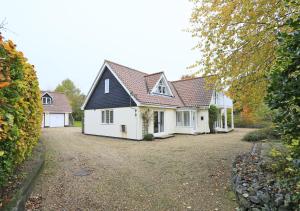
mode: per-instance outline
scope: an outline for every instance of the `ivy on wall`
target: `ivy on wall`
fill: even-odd
[[[3,41],[0,34],[0,56],[2,81],[1,82],[3,86],[0,87],[0,187],[4,185],[7,179],[17,165],[21,163],[31,152],[33,147],[35,146],[39,139],[41,130],[42,112],[41,95],[37,77],[33,66],[28,63],[22,52],[16,50],[16,46],[11,40]],[[9,80],[5,80],[5,76],[9,76]]]

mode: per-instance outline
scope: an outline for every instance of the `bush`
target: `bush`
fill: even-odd
[[[247,133],[243,138],[244,141],[254,142],[263,140],[268,139],[276,139],[280,138],[280,136],[277,132],[273,127],[267,127],[269,128],[265,128],[258,130]]]
[[[252,121],[246,120],[245,118],[241,117],[241,115],[240,114],[236,114],[234,117],[234,126],[237,128],[263,128],[268,127],[273,123],[269,120],[257,119],[258,120]]]
[[[6,75],[6,78],[9,78],[9,85],[2,88],[0,88],[0,165],[0,188],[4,185],[16,166],[22,162],[30,154],[32,149],[36,144],[40,135],[42,116],[42,112],[41,95],[36,74],[32,65],[29,64],[21,52],[17,51],[13,42],[11,41],[3,41],[0,35],[0,58],[2,58],[0,65],[0,75]]]
[[[220,111],[216,106],[212,105],[209,108],[209,124],[210,132],[213,133],[215,132],[215,125],[214,125],[215,123],[218,119]]]
[[[148,134],[144,135],[144,140],[149,141],[155,140],[154,139],[154,135],[152,134]]]

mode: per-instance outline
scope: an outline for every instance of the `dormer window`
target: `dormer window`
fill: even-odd
[[[44,96],[46,97],[42,97],[42,102],[44,105],[48,105],[52,104],[52,98],[50,97]]]
[[[163,82],[162,80],[161,80],[158,85],[158,93],[161,94],[165,95],[166,93],[166,87]]]
[[[172,96],[171,90],[170,89],[165,79],[162,77],[157,84],[156,87],[152,93],[155,94],[163,95],[168,96]]]

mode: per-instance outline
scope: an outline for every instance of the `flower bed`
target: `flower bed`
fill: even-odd
[[[261,155],[261,144],[254,144],[253,146],[252,152],[244,154],[237,156],[233,164],[232,181],[233,189],[236,195],[237,199],[239,205],[241,210],[294,210],[294,205],[291,199],[291,195],[289,191],[289,187],[283,186],[282,184],[272,173],[264,171],[266,163],[265,159]]]

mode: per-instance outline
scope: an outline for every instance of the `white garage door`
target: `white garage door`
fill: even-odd
[[[64,127],[64,114],[50,114],[50,127]]]

